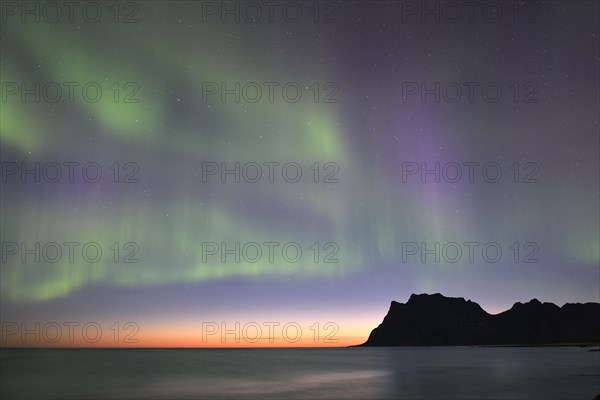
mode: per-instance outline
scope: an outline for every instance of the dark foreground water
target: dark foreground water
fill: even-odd
[[[408,348],[279,349],[117,350],[28,350],[5,349],[0,351],[0,396],[3,400],[14,399],[309,399],[581,399],[590,400],[600,392],[600,353],[577,347],[541,348],[414,347]]]

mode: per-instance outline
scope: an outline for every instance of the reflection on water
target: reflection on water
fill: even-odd
[[[0,394],[3,399],[85,399],[131,399],[135,398],[176,399],[413,399],[446,399],[453,398],[476,399],[591,399],[600,392],[600,353],[577,347],[542,348],[412,347],[402,348],[285,349],[112,350],[27,350],[5,349],[0,352]]]

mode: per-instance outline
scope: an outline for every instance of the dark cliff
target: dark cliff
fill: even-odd
[[[381,324],[373,330],[364,346],[408,346],[431,345],[534,345],[592,343],[600,343],[600,303],[569,304],[559,307],[551,303],[542,303],[535,299],[524,304],[516,302],[511,309],[496,315],[487,314],[477,303],[461,298],[449,298],[439,294],[429,295],[425,294],[417,295],[413,294],[406,304],[392,302],[389,311]]]

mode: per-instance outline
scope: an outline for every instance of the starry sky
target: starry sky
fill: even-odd
[[[103,17],[90,23],[76,9],[73,20],[39,21],[3,8],[1,28],[1,158],[2,162],[0,304],[2,323],[95,322],[104,328],[103,339],[95,343],[59,341],[58,345],[152,346],[345,345],[362,343],[386,313],[390,300],[406,301],[411,293],[434,293],[469,298],[493,314],[532,298],[557,303],[599,301],[599,3],[594,1],[502,2],[500,11],[478,9],[456,21],[453,9],[443,8],[439,2],[426,2],[438,15],[422,13],[417,2],[322,2],[298,1],[285,18],[277,7],[270,22],[264,8],[261,19],[251,20],[254,10],[222,20],[221,3],[194,1],[149,1],[119,4],[117,23],[108,2],[99,2]],[[264,322],[295,323],[302,327],[302,338],[292,344],[278,337],[273,342],[202,340],[203,324]],[[136,323],[136,344],[112,343],[111,324]],[[100,248],[103,256],[89,263],[80,251],[86,242],[95,244],[88,255]],[[239,183],[233,173],[221,175],[222,166],[232,169],[240,163]],[[69,260],[65,243],[80,243]],[[40,262],[27,252],[39,243]],[[64,254],[55,262],[56,248],[47,243],[58,243]],[[477,241],[471,261],[465,244]],[[31,346],[14,336],[7,344]],[[270,260],[266,243],[278,243]],[[495,244],[484,258],[481,250],[486,243]],[[220,250],[237,248],[240,259]],[[317,341],[313,340],[315,322],[321,327]],[[336,343],[322,338],[335,330]],[[72,99],[64,82],[74,82]],[[61,166],[62,177],[55,180],[56,165]]]

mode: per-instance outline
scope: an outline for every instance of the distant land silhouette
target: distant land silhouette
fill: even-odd
[[[415,346],[448,345],[542,345],[565,344],[600,344],[600,303],[568,303],[560,307],[551,303],[541,303],[536,298],[524,304],[517,302],[508,310],[496,315],[487,314],[477,303],[461,298],[450,298],[437,293],[432,295],[424,294],[412,294],[406,304],[392,301],[390,308],[382,323],[372,331],[367,341],[359,346]]]

